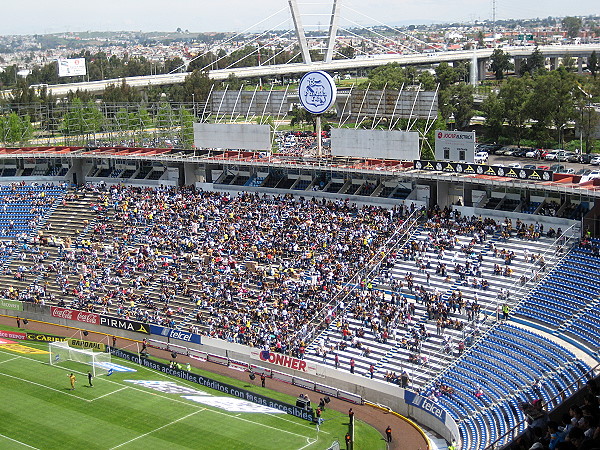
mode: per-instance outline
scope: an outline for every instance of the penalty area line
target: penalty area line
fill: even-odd
[[[39,450],[37,447],[34,447],[25,443],[9,437],[5,435],[1,434],[0,433],[0,437],[2,437],[16,443],[21,445],[32,449]]]
[[[91,400],[86,399],[61,390],[29,380],[23,378],[10,375],[4,373],[0,373],[0,376],[10,377],[11,378],[24,382],[28,383],[47,389],[60,393],[71,396],[86,402],[91,402]]]
[[[128,386],[124,386],[124,387],[102,395],[96,398],[90,400],[90,402],[92,402],[108,396],[126,389],[128,388]]]
[[[155,429],[146,433],[129,440],[110,449],[111,450],[119,448],[132,442],[149,435],[160,430],[186,419],[206,409],[200,409],[185,416],[175,420],[169,423]]]

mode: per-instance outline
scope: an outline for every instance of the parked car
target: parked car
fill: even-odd
[[[566,169],[564,165],[560,164],[554,164],[550,166],[550,170],[557,173],[564,173],[565,168]]]
[[[536,169],[536,166],[533,164],[527,164],[523,165],[524,170],[525,169],[529,169],[534,170]]]
[[[593,165],[600,165],[600,156],[595,156],[590,160],[590,164]]]
[[[568,155],[566,159],[567,162],[579,162],[580,155],[579,155],[576,153],[572,153]]]
[[[564,161],[566,158],[567,154],[568,153],[563,150],[556,150],[547,154],[545,157],[546,160],[553,161]]]
[[[581,183],[583,183],[591,180],[594,179],[600,178],[600,170],[591,170],[590,172],[586,174],[581,177],[580,182]]]
[[[594,155],[592,154],[582,153],[584,154],[579,155],[579,162],[583,164],[589,164],[594,157]]]
[[[532,150],[528,148],[520,148],[513,152],[512,156],[519,157],[525,157],[528,151]]]
[[[487,163],[489,156],[487,152],[483,151],[478,151],[474,156],[474,162],[477,164],[483,164]]]
[[[513,168],[521,168],[521,164],[519,163],[510,163],[508,166],[508,167]]]
[[[538,168],[536,169],[543,170],[550,170],[550,167],[545,165],[541,165],[536,167]]]
[[[538,150],[533,149],[526,152],[525,157],[530,158],[536,158],[538,155]]]
[[[496,156],[497,155],[505,155],[508,153],[506,152],[511,152],[516,148],[514,147],[509,146],[505,146],[495,151]]]

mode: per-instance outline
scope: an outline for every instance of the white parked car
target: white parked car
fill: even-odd
[[[597,157],[592,158],[590,162],[591,165],[600,165],[600,156],[595,156]]]
[[[529,158],[533,158],[537,157],[538,153],[538,151],[536,150],[530,150],[532,151],[528,151],[525,155],[525,157]]]

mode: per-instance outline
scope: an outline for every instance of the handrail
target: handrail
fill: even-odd
[[[390,251],[396,248],[400,242],[404,245],[404,239],[413,229],[419,223],[418,220],[422,213],[422,209],[415,209],[394,232],[380,247],[378,251],[365,266],[369,268],[367,273],[364,276],[365,279],[371,279],[371,275],[378,269],[382,261],[388,257]],[[359,270],[348,280],[342,284],[346,287],[350,287],[350,290],[341,290],[318,312],[312,320],[308,322],[307,328],[317,319],[323,316],[318,323],[313,324],[312,330],[302,339],[306,341],[316,339],[315,335],[321,332],[321,326],[326,317],[326,312],[330,310],[332,306],[337,307],[342,301],[346,300],[359,283],[363,276]],[[381,251],[394,239],[396,239],[395,244],[390,247],[387,251]],[[340,293],[344,294],[338,299]]]
[[[447,366],[440,369],[427,385],[431,385],[447,372],[457,365],[464,355],[469,354],[472,349],[484,338],[488,336],[498,323],[501,323],[497,313],[498,305],[496,302],[496,311],[490,310],[489,307],[484,309],[483,314],[485,314],[483,322],[485,324],[487,318],[496,314],[496,319],[487,330],[483,331],[474,329],[469,333],[464,334],[464,337],[476,338],[476,331],[481,333],[480,338],[475,340],[471,346],[460,356],[456,358]],[[511,303],[511,309],[514,310],[520,306],[529,296],[523,294],[523,290],[527,294],[537,286],[544,278],[536,279],[542,271],[541,267],[534,274],[533,278],[534,282],[532,286],[528,280],[524,285],[520,285],[520,281],[516,280],[510,288],[512,294],[516,289],[517,296],[513,297],[518,300]],[[560,237],[556,238],[547,250],[541,256],[546,256],[554,246],[558,245],[559,241],[576,225],[574,224],[566,230]],[[451,358],[444,355],[444,349],[441,349],[436,352],[428,355],[434,357],[444,356],[440,360],[447,360]],[[419,374],[418,379],[427,379],[431,371],[429,367]],[[555,261],[553,267],[560,263],[569,253],[565,252],[562,257]],[[567,247],[569,242],[576,237],[572,234],[562,246]],[[527,268],[534,266],[538,261],[533,261]],[[475,320],[470,323],[474,324]]]

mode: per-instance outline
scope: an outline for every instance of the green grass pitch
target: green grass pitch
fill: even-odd
[[[144,380],[169,381],[214,395],[223,395],[195,384],[135,365],[113,357],[114,363],[135,368],[138,372],[114,372],[112,376],[101,375],[93,379],[93,387],[87,387],[87,365],[68,361],[55,367],[48,364],[48,355],[28,355],[11,352],[0,346],[0,448],[75,449],[168,449],[188,448],[205,449],[327,449],[335,439],[343,445],[348,416],[329,409],[324,414],[325,422],[318,432],[315,425],[286,414],[236,413],[192,402],[176,394],[162,393],[124,380]],[[357,421],[355,449],[385,449],[385,444],[376,429]],[[76,389],[71,391],[68,376],[71,371],[77,376]],[[47,349],[47,344],[23,342],[25,346]],[[281,400],[281,394],[273,395]]]

